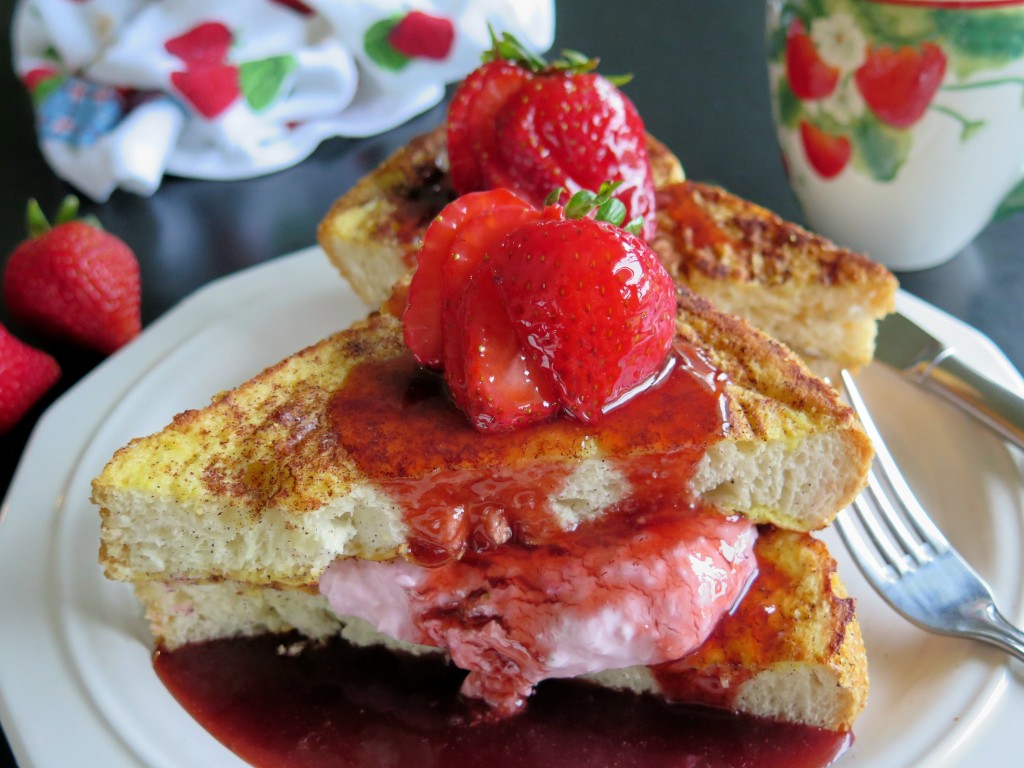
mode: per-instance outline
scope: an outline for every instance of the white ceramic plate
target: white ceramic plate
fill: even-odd
[[[135,436],[160,429],[177,411],[206,404],[211,394],[239,383],[266,366],[364,315],[365,310],[317,249],[309,249],[216,282],[183,302],[67,393],[42,418],[26,450],[0,514],[0,718],[22,768],[153,766],[241,766],[242,762],[199,727],[173,700],[152,672],[148,632],[127,586],[105,581],[97,564],[99,516],[89,501],[89,482],[118,446]],[[872,687],[869,705],[856,727],[856,744],[840,764],[845,767],[1005,765],[1020,747],[1019,716],[1024,709],[1024,675],[998,652],[976,644],[928,635],[900,620],[872,593],[831,533],[826,535],[851,592],[859,597],[859,611],[869,652]],[[908,476],[955,543],[990,580],[1007,614],[1022,619],[1021,567],[1024,550],[1024,463],[996,438],[944,404],[875,365],[861,376],[864,392]],[[1024,392],[1024,383],[1000,352],[976,332],[922,302],[901,295],[901,309],[959,348],[966,360],[1017,391]]]

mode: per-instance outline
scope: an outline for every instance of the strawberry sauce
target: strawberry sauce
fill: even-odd
[[[580,682],[548,681],[540,687],[524,714],[498,723],[466,724],[467,713],[458,692],[464,673],[435,659],[409,657],[379,648],[359,649],[338,641],[294,656],[278,653],[289,638],[266,637],[217,641],[156,654],[154,667],[164,683],[186,710],[227,747],[257,768],[376,768],[386,766],[431,766],[435,768],[464,768],[468,766],[554,768],[609,766],[645,768],[723,767],[778,768],[822,768],[836,759],[849,745],[849,735],[659,702],[652,698],[612,692]]]
[[[554,518],[548,499],[560,490],[581,459],[600,453],[635,482],[633,492],[618,505],[621,512],[634,515],[649,507],[690,507],[685,487],[706,447],[724,434],[722,382],[697,350],[677,342],[669,369],[659,382],[590,425],[563,418],[505,433],[487,435],[474,430],[449,400],[440,377],[419,367],[409,354],[360,365],[352,371],[328,407],[338,441],[363,472],[401,505],[409,528],[409,557],[419,565],[436,566],[460,557],[466,550],[483,551],[499,544],[535,545],[556,541],[565,535]]]

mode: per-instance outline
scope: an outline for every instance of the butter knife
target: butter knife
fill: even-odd
[[[1024,398],[1010,391],[964,363],[957,357],[955,349],[944,344],[902,314],[896,313],[888,316],[880,322],[876,344],[876,358],[902,372],[905,377],[947,399],[1020,448],[1024,450]]]

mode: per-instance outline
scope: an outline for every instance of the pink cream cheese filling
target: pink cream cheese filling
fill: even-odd
[[[469,672],[461,689],[465,696],[485,702],[497,717],[519,712],[536,684],[547,678],[567,677],[639,665],[652,665],[681,658],[701,645],[721,618],[737,603],[757,569],[753,549],[757,529],[747,520],[708,513],[674,511],[670,514],[590,523],[555,544],[537,547],[503,546],[431,569],[400,560],[381,562],[345,558],[334,562],[320,579],[320,590],[338,615],[361,617],[382,633],[402,641],[445,648],[455,664]]]

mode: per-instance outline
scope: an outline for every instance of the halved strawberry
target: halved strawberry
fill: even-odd
[[[811,100],[825,98],[834,91],[839,81],[840,73],[839,69],[826,64],[819,55],[812,39],[799,19],[794,19],[787,32],[785,58],[787,76],[791,90],[798,98]]]
[[[446,293],[444,273],[445,264],[451,261],[456,238],[464,224],[478,215],[485,214],[491,217],[500,217],[499,211],[523,212],[533,210],[526,201],[506,189],[498,189],[464,195],[446,206],[428,227],[417,260],[417,269],[410,284],[407,304],[403,317],[405,343],[420,364],[435,368],[442,367],[444,346],[441,319]],[[496,218],[494,226],[506,227],[509,222]],[[474,237],[481,238],[486,234],[479,231]],[[501,229],[500,234],[504,234],[509,229]],[[463,259],[469,254],[464,251]]]
[[[926,41],[919,49],[904,47],[897,51],[887,47],[870,47],[865,63],[855,72],[855,81],[865,101],[882,122],[897,128],[908,128],[923,116],[942,81],[946,66],[946,55],[938,45]]]
[[[811,166],[825,179],[831,179],[838,175],[846,166],[852,156],[852,144],[846,136],[828,134],[807,121],[800,121],[800,134],[806,155]]]
[[[506,431],[551,418],[559,411],[555,388],[549,374],[523,351],[513,326],[506,313],[492,275],[488,269],[478,269],[471,274],[446,310],[448,320],[445,341],[445,380],[454,402],[467,416],[477,430],[489,432]]]

